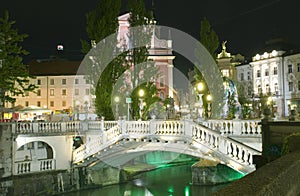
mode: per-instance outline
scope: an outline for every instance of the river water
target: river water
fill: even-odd
[[[107,186],[102,188],[93,189],[85,190],[80,191],[66,194],[63,196],[72,196],[70,195],[79,196],[83,195],[86,196],[149,196],[153,195],[158,196],[188,196],[192,195],[199,196],[204,196],[209,195],[214,192],[226,186],[226,184],[219,185],[213,186],[201,186],[191,185],[191,164],[183,165],[169,167],[165,167],[161,168],[151,171],[136,175],[132,181],[123,184]]]

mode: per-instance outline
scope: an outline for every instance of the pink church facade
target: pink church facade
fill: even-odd
[[[155,31],[151,37],[151,40],[148,59],[154,61],[154,66],[159,69],[160,75],[156,80],[156,86],[159,91],[159,97],[163,99],[168,98],[168,97],[173,98],[174,94],[173,83],[173,61],[175,57],[172,53],[172,40],[165,40],[157,38]],[[118,35],[118,42],[126,45],[129,45],[129,40],[128,35],[130,27],[129,18],[131,14],[127,13],[118,17],[119,24]]]

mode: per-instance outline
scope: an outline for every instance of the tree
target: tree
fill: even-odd
[[[112,119],[114,118],[111,106],[111,98],[113,86],[118,77],[125,71],[125,67],[122,66],[124,59],[124,55],[122,55],[110,62],[108,66],[103,65],[103,59],[104,59],[116,50],[118,50],[117,43],[117,36],[111,42],[105,42],[105,46],[106,50],[104,52],[103,50],[93,57],[93,61],[85,67],[87,73],[87,77],[91,82],[93,88],[92,91],[96,96],[95,102],[96,112],[99,116],[105,116],[106,119]],[[82,52],[87,53],[94,47],[96,47],[96,44],[112,34],[116,34],[118,27],[118,18],[120,11],[121,4],[121,0],[112,1],[110,0],[101,0],[97,7],[86,15],[87,23],[86,31],[91,41],[81,40],[82,46]],[[95,64],[99,66],[90,66]],[[99,73],[103,73],[99,77]]]
[[[212,28],[207,18],[203,18],[202,22],[201,20],[200,35],[200,40],[201,44],[205,47],[213,58],[216,59],[217,55],[216,54],[217,48],[218,50],[219,41],[218,36],[214,30]],[[205,86],[203,94],[208,94],[209,90],[207,87],[208,86],[205,82],[205,80],[202,74],[196,66],[194,66],[194,78],[196,83],[200,82],[204,82],[205,83],[204,86]],[[207,103],[205,99],[203,99],[203,106],[206,107],[207,107]],[[196,48],[195,50],[195,54],[196,56],[199,52],[199,49]]]
[[[216,58],[216,52],[218,48],[219,44],[219,41],[218,36],[214,30],[212,28],[207,18],[205,18],[201,21],[200,36],[200,41],[205,47],[214,59]]]
[[[153,34],[153,30],[150,25],[152,24],[153,20],[152,12],[146,10],[143,0],[128,0],[128,9],[130,13],[130,20],[129,18],[130,27],[134,27],[146,25],[148,28],[140,28],[137,30],[129,29],[129,39],[133,47],[128,53],[128,62],[127,60],[128,67],[132,67],[131,80],[131,86],[134,91],[131,95],[133,101],[132,108],[132,114],[134,118],[138,117],[139,106],[139,102],[133,100],[138,100],[137,93],[135,93],[136,89],[141,88],[145,91],[147,95],[147,99],[143,100],[146,102],[146,108],[144,109],[143,116],[145,117],[146,114],[151,105],[159,100],[158,96],[157,98],[158,91],[155,85],[155,81],[159,76],[158,69],[151,69],[151,71],[143,72],[149,67],[154,67],[154,62],[149,62],[148,60],[150,44],[151,39]],[[140,43],[149,43],[148,46],[137,47],[136,46],[144,45]],[[144,63],[141,67],[141,63]]]
[[[29,53],[20,46],[20,45],[27,36],[26,34],[19,34],[17,29],[13,28],[15,21],[10,21],[8,11],[6,11],[4,17],[0,19],[0,107],[2,110],[5,106],[5,102],[15,103],[13,96],[23,95],[27,92],[33,92],[36,88],[35,84],[30,84],[30,79],[35,77],[30,76],[28,70],[27,66],[23,62],[22,55],[26,55]],[[1,118],[3,117],[3,113],[1,110]]]

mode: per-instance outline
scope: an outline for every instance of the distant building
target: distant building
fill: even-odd
[[[20,105],[26,107],[33,105],[38,107],[51,109],[53,111],[62,111],[69,112],[78,110],[78,112],[83,112],[86,105],[88,105],[90,111],[93,111],[93,97],[91,94],[89,81],[85,79],[84,75],[76,72],[80,65],[80,61],[70,61],[48,60],[44,60],[42,61],[33,61],[29,63],[29,73],[37,78],[31,80],[31,84],[32,83],[38,86],[35,92],[30,92],[22,96],[15,97],[16,99],[15,105]]]
[[[77,61],[71,61],[56,59],[46,59],[29,62],[29,73],[37,77],[30,82],[37,85],[36,93],[27,93],[24,97],[20,96],[16,97],[15,105],[20,105],[25,107],[33,105],[39,107],[51,109],[53,111],[61,111],[84,112],[87,105],[90,112],[94,111],[94,97],[91,93],[91,86],[88,80],[86,80],[83,73],[77,73],[79,67],[81,62]],[[155,61],[155,66],[159,68],[160,76],[156,81],[156,85],[159,91],[159,96],[163,99],[170,97],[173,98],[174,91],[173,86],[173,60],[175,57],[172,53],[172,40],[162,40],[157,38],[155,32],[151,39],[151,45],[149,51],[149,59]],[[128,13],[118,17],[119,23],[118,36],[119,42],[130,42],[127,35],[130,27],[128,20],[130,16]]]
[[[240,54],[232,55],[226,51],[226,45],[227,41],[224,41],[222,44],[222,51],[217,56],[217,63],[221,72],[223,77],[226,77],[231,79],[236,80],[236,73],[235,66],[236,66],[244,62],[245,60],[244,56],[243,56]]]

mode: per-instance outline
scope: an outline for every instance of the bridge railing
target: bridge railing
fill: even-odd
[[[192,129],[192,138],[199,143],[201,143],[210,148],[222,153],[224,155],[231,160],[235,161],[243,165],[253,167],[254,170],[253,159],[253,155],[256,155],[261,153],[259,151],[245,145],[241,143],[224,136],[218,133],[220,132],[211,130],[205,127],[195,123],[193,123],[191,127]]]
[[[27,161],[17,162],[13,165],[15,166],[14,171],[14,175],[26,174],[27,173],[41,172],[45,171],[54,170],[56,169],[56,163],[55,159],[47,159],[43,160],[39,160]]]
[[[23,134],[42,133],[52,133],[69,132],[73,132],[81,130],[81,122],[79,121],[71,121],[69,122],[22,122],[12,123],[14,133],[19,134]]]
[[[213,130],[219,131],[221,135],[222,134],[241,135],[261,135],[261,125],[259,124],[260,120],[208,120],[201,123],[205,126]]]
[[[121,139],[122,135],[121,129],[119,125],[115,125],[106,131],[100,131],[95,135],[88,142],[88,144],[82,145],[78,148],[73,151],[73,163],[77,163],[96,153],[98,153],[107,147],[113,144],[119,140]],[[112,124],[108,125],[111,126],[111,125]]]

